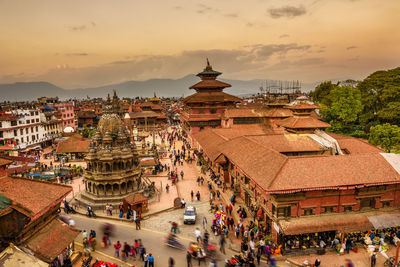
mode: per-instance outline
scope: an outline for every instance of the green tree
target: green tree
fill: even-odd
[[[394,147],[400,145],[400,127],[396,125],[392,125],[388,123],[386,123],[382,125],[371,126],[370,133],[369,142],[370,142],[374,145],[378,145],[382,148],[387,152],[390,153]]]
[[[361,94],[359,90],[355,88],[348,86],[338,86],[330,92],[330,98],[332,102],[331,106],[329,110],[331,116],[336,117],[336,120],[341,122],[346,125],[357,121],[359,115],[363,109],[361,98]]]
[[[331,104],[330,94],[333,89],[335,89],[336,85],[335,85],[330,81],[325,81],[318,85],[312,93],[312,100],[315,102],[320,104],[321,105],[330,106]]]
[[[364,109],[360,117],[360,122],[365,125],[370,125],[376,123],[387,123],[400,125],[400,67],[385,71],[379,71],[375,72],[359,83],[357,87],[361,92]]]

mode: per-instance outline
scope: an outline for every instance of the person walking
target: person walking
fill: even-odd
[[[109,215],[112,216],[113,206],[111,203],[109,206]]]
[[[207,227],[207,219],[204,215],[203,220],[203,225],[204,231]]]
[[[166,192],[169,193],[169,184],[167,184],[166,187]]]
[[[140,218],[141,217],[137,216],[135,222],[136,226],[136,230],[140,230],[141,228],[140,222]]]
[[[149,266],[148,264],[149,267],[154,267],[154,258],[150,252],[148,258],[148,262]]]
[[[187,263],[187,267],[192,267],[192,261],[191,263],[192,256],[188,250],[186,256]]]
[[[196,228],[195,233],[197,242],[199,242],[201,239],[201,232],[199,228]]]
[[[168,261],[168,263],[169,267],[174,267],[175,266],[175,262],[173,258],[171,256]]]
[[[144,267],[147,267],[148,265],[148,254],[146,253],[145,252],[143,260],[144,262]]]
[[[145,259],[145,257],[144,257],[146,253],[146,250],[143,245],[140,245],[139,251],[141,260],[144,261]]]
[[[120,251],[121,245],[120,241],[117,241],[117,243],[114,243],[115,255],[115,257],[119,258]]]
[[[124,245],[123,250],[125,253],[126,257],[129,257],[130,249],[131,251],[129,244],[126,242],[124,242]]]
[[[376,253],[374,252],[371,256],[371,267],[375,267],[376,263]]]
[[[105,207],[106,214],[108,217],[109,213],[109,204],[107,203]]]
[[[221,235],[219,243],[220,243],[220,250],[223,254],[227,254],[225,252],[225,245],[226,241],[224,235]]]

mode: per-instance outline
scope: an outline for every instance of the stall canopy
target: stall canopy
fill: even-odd
[[[381,214],[383,215],[369,216],[368,218],[370,222],[371,222],[375,229],[381,229],[393,227],[398,226],[400,226],[400,214]]]
[[[391,212],[393,213],[374,211],[370,212],[356,213],[353,214],[349,213],[343,213],[341,214],[335,213],[319,216],[317,220],[314,216],[295,218],[291,218],[288,220],[280,220],[279,223],[281,229],[284,235],[297,235],[302,234],[335,231],[339,231],[347,233],[349,232],[366,231],[376,229],[394,227],[400,225],[400,213]]]

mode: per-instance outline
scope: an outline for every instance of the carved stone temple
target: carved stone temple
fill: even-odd
[[[92,137],[90,145],[85,160],[87,163],[87,168],[84,173],[85,185],[85,191],[81,193],[78,201],[86,205],[90,203],[94,209],[101,209],[107,204],[118,205],[130,194],[143,192],[146,186],[142,181],[141,173],[141,169],[138,165],[137,154],[135,144],[130,142],[130,135],[120,116],[120,111],[119,100],[114,90],[114,95],[112,100],[108,97],[103,113],[98,123],[97,129]]]

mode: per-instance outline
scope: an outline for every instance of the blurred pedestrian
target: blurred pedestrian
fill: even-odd
[[[175,266],[175,262],[173,258],[171,256],[168,261],[168,263],[169,267],[174,267]]]
[[[154,256],[153,258],[152,253],[149,253],[148,260],[149,267],[154,267]]]
[[[121,245],[120,241],[116,241],[118,242],[113,244],[114,245],[115,253],[115,257],[117,257],[118,259],[120,252]]]

